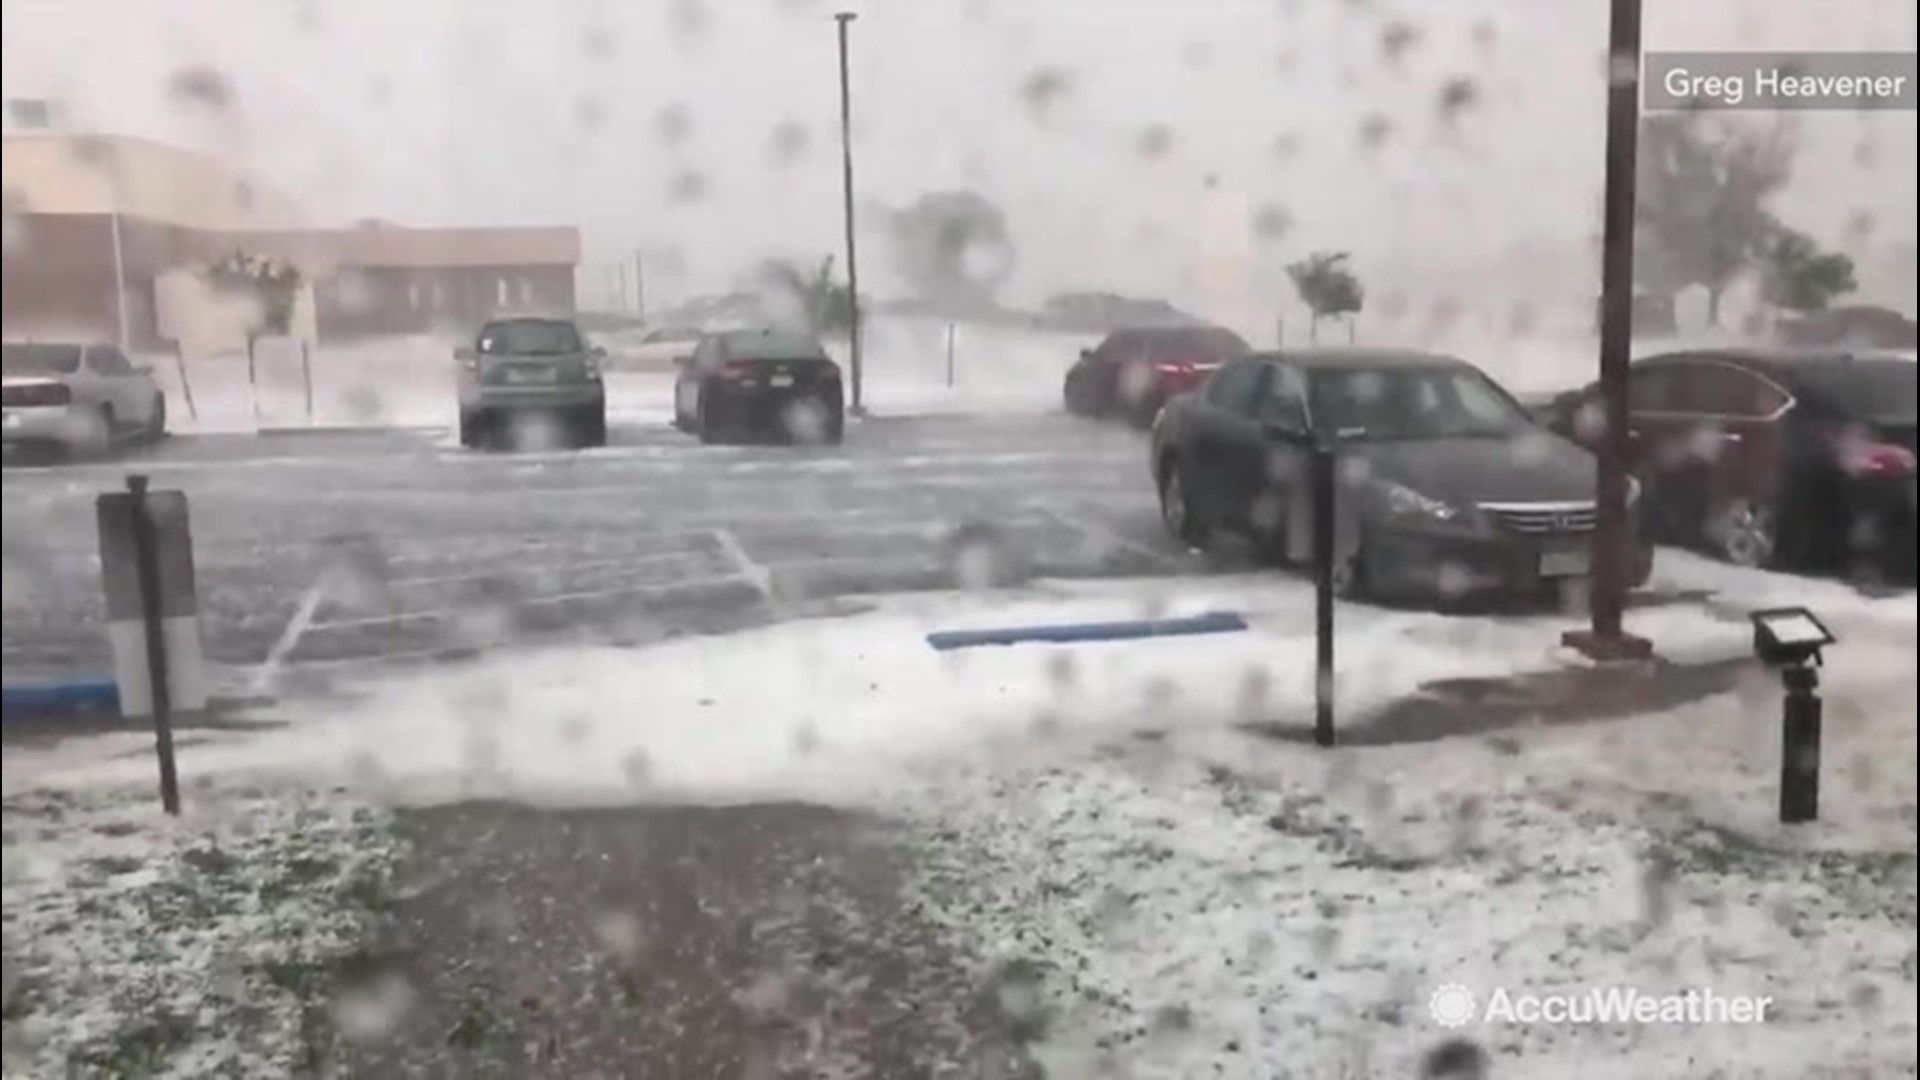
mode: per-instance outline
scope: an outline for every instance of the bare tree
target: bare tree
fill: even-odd
[[[244,304],[244,329],[250,390],[255,391],[255,405],[258,409],[256,347],[259,338],[269,336],[281,336],[290,333],[293,317],[304,280],[298,268],[287,262],[240,250],[236,251],[206,266],[202,274],[217,293],[235,298]]]
[[[1637,199],[1636,279],[1643,288],[1669,294],[1695,284],[1707,290],[1709,321],[1718,325],[1724,290],[1743,273],[1756,269],[1766,244],[1777,234],[1777,224],[1766,204],[1790,180],[1795,147],[1791,128],[1778,123],[1762,127],[1721,122],[1700,112],[1657,115],[1646,121],[1642,134]]]

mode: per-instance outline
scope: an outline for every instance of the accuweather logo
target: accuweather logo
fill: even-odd
[[[1446,1028],[1459,1028],[1471,1023],[1578,1024],[1752,1024],[1765,1022],[1773,1005],[1772,997],[1720,994],[1708,989],[1690,989],[1676,993],[1647,994],[1634,987],[1599,987],[1572,993],[1542,994],[1513,993],[1498,987],[1483,1000],[1471,989],[1459,983],[1446,983],[1435,988],[1429,996],[1429,1010],[1434,1022]]]

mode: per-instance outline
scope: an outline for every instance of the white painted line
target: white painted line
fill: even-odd
[[[254,693],[268,693],[271,689],[274,678],[285,659],[293,650],[309,628],[326,597],[329,574],[325,570],[306,592],[296,612],[270,650],[251,680]]]
[[[1171,570],[1188,569],[1188,564],[1179,558],[1122,535],[1111,529],[1088,520],[1051,508],[1041,507],[1040,512],[1064,525],[1085,535],[1090,541],[1135,554]]]
[[[522,558],[524,551],[502,551],[502,555],[513,556],[514,569],[532,574],[625,567],[642,570],[664,562],[701,559],[710,556],[708,552],[688,550],[589,560],[563,560],[541,563]],[[497,578],[502,574],[489,572],[467,572],[462,574],[395,579],[388,582],[388,589],[420,588]],[[410,557],[407,561],[421,561]]]
[[[517,606],[524,608],[550,606],[572,601],[666,593],[686,589],[739,583],[742,579],[736,573],[680,581],[666,584],[630,586],[606,589],[585,590],[537,597],[520,602]],[[443,621],[470,613],[467,609],[442,608],[315,622],[307,631],[356,629],[426,620]]]
[[[712,529],[712,535],[726,557],[733,562],[737,571],[758,590],[763,600],[770,601],[774,598],[772,570],[749,557],[733,530],[725,528]]]

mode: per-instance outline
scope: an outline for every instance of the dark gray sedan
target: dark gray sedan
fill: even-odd
[[[1221,531],[1243,533],[1280,562],[1305,563],[1309,553],[1311,501],[1306,437],[1334,439],[1341,455],[1336,584],[1345,594],[1458,596],[1475,592],[1527,592],[1588,575],[1595,519],[1596,462],[1587,451],[1538,425],[1509,393],[1474,366],[1454,358],[1410,351],[1317,349],[1249,355],[1220,368],[1204,387],[1169,404],[1153,430],[1151,461],[1165,523],[1174,534],[1197,547]],[[1651,571],[1651,549],[1638,548],[1632,561],[1630,580],[1639,585]]]

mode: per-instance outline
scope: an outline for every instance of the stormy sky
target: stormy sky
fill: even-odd
[[[1082,286],[1191,296],[1203,257],[1243,261],[1264,281],[1288,258],[1318,247],[1351,250],[1361,265],[1410,282],[1455,272],[1590,288],[1590,238],[1598,227],[1606,6],[1603,0],[852,0],[858,190],[868,223],[925,191],[973,187],[1005,207],[1019,251],[1018,295]],[[593,265],[640,249],[670,291],[718,288],[766,254],[813,257],[838,249],[840,222],[835,47],[831,3],[776,0],[13,0],[3,7],[5,94],[61,98],[79,124],[193,145],[238,159],[326,223],[371,216],[411,224],[579,224]],[[1912,113],[1800,114],[1800,170],[1778,207],[1786,218],[1833,243],[1863,210],[1875,221],[1863,278],[1886,252],[1910,251],[1915,232],[1915,127]],[[1914,49],[1914,7],[1876,0],[1646,0],[1649,49]],[[1912,276],[1865,290],[1912,307]],[[877,235],[869,272],[884,290],[887,266]]]

